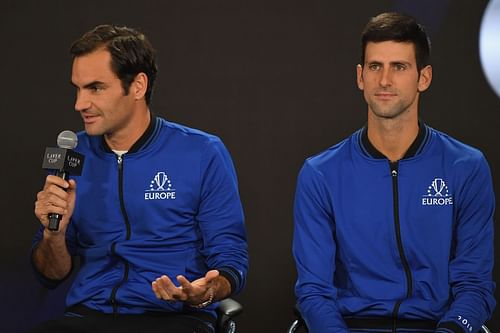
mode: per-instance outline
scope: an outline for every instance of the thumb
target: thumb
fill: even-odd
[[[76,189],[77,185],[75,180],[74,179],[70,179],[68,180],[69,186],[67,190],[69,192],[74,192]]]
[[[67,206],[66,212],[63,214],[60,225],[60,231],[64,232],[66,229],[74,210],[76,197],[76,184],[75,180],[71,179],[67,181],[69,185],[67,189],[66,187],[66,192],[68,193]]]
[[[219,276],[219,271],[217,270],[211,270],[207,272],[205,276],[206,281],[209,282]]]
[[[69,187],[66,190],[69,196],[68,201],[68,209],[70,214],[71,214],[73,210],[76,197],[76,191],[77,185],[75,180],[71,179],[67,182],[69,183]]]

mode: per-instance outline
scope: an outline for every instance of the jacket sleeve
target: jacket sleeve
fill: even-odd
[[[306,162],[299,175],[296,189],[294,209],[294,223],[293,252],[296,263],[298,277],[295,289],[299,309],[305,321],[310,333],[349,332],[339,310],[337,304],[337,291],[334,284],[336,245],[334,236],[335,226],[333,211],[329,200],[330,194],[322,175]]]
[[[232,294],[239,293],[245,284],[248,267],[248,259],[246,235],[243,212],[238,190],[236,174],[231,158],[227,150],[218,138],[211,138],[206,147],[201,162],[200,172],[201,186],[199,209],[197,216],[204,243],[203,253],[206,258],[209,269],[218,269],[221,275],[227,278],[231,285]]]
[[[492,272],[494,259],[493,242],[493,218],[495,201],[490,171],[486,161],[482,155],[476,161],[474,167],[468,168],[463,165],[456,167],[464,169],[472,169],[469,173],[454,202],[456,212],[455,233],[455,243],[451,255],[449,269],[449,277],[452,290],[452,302],[448,312],[440,319],[437,332],[477,332],[485,321],[489,319],[495,307],[495,300],[493,295],[495,284],[492,279]]]

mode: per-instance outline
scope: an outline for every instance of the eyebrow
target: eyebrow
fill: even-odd
[[[389,65],[393,65],[402,64],[410,66],[412,65],[411,62],[401,60],[397,60],[395,61],[391,61],[390,60]],[[383,65],[384,63],[380,61],[376,60],[372,61],[368,61],[364,62],[368,65],[375,64]]]
[[[83,87],[84,89],[88,89],[94,87],[98,85],[105,85],[105,83],[101,81],[93,81],[89,83],[84,85]],[[71,81],[70,80],[70,84],[74,87],[78,89],[80,88],[73,82]]]

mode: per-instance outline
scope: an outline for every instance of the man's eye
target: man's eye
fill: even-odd
[[[380,70],[381,66],[378,64],[370,64],[369,67],[370,70],[375,71],[376,71]]]
[[[406,69],[406,66],[402,64],[397,64],[394,66],[397,71],[402,71]]]
[[[103,87],[99,86],[94,86],[89,89],[94,92],[99,92],[103,90]]]

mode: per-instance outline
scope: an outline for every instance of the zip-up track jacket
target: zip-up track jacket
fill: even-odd
[[[366,128],[361,129],[342,142],[306,161],[299,175],[294,208],[295,225],[293,247],[298,273],[296,292],[299,306],[311,333],[348,332],[345,318],[393,318],[437,321],[437,332],[476,332],[490,316],[495,306],[493,292],[496,284],[492,281],[494,196],[489,168],[485,159],[479,151],[421,123],[419,134],[404,158],[398,162],[391,163],[371,145],[367,138]]]
[[[141,313],[147,311],[183,312],[183,302],[168,302],[156,299],[150,283],[165,273],[176,284],[175,276],[181,274],[192,280],[202,277],[210,269],[217,269],[230,281],[233,293],[240,292],[245,282],[248,264],[246,236],[235,171],[230,156],[219,138],[205,133],[153,117],[148,130],[128,152],[120,157],[110,151],[102,137],[89,136],[82,132],[78,134],[79,143],[76,150],[86,156],[82,176],[76,177],[77,187],[76,206],[65,236],[70,255],[80,257],[81,265],[66,299],[67,307],[80,304],[105,313]],[[50,281],[38,275],[48,287],[54,287],[59,281]],[[34,238],[34,247],[42,237],[42,227]],[[214,313],[214,305],[202,310]]]

